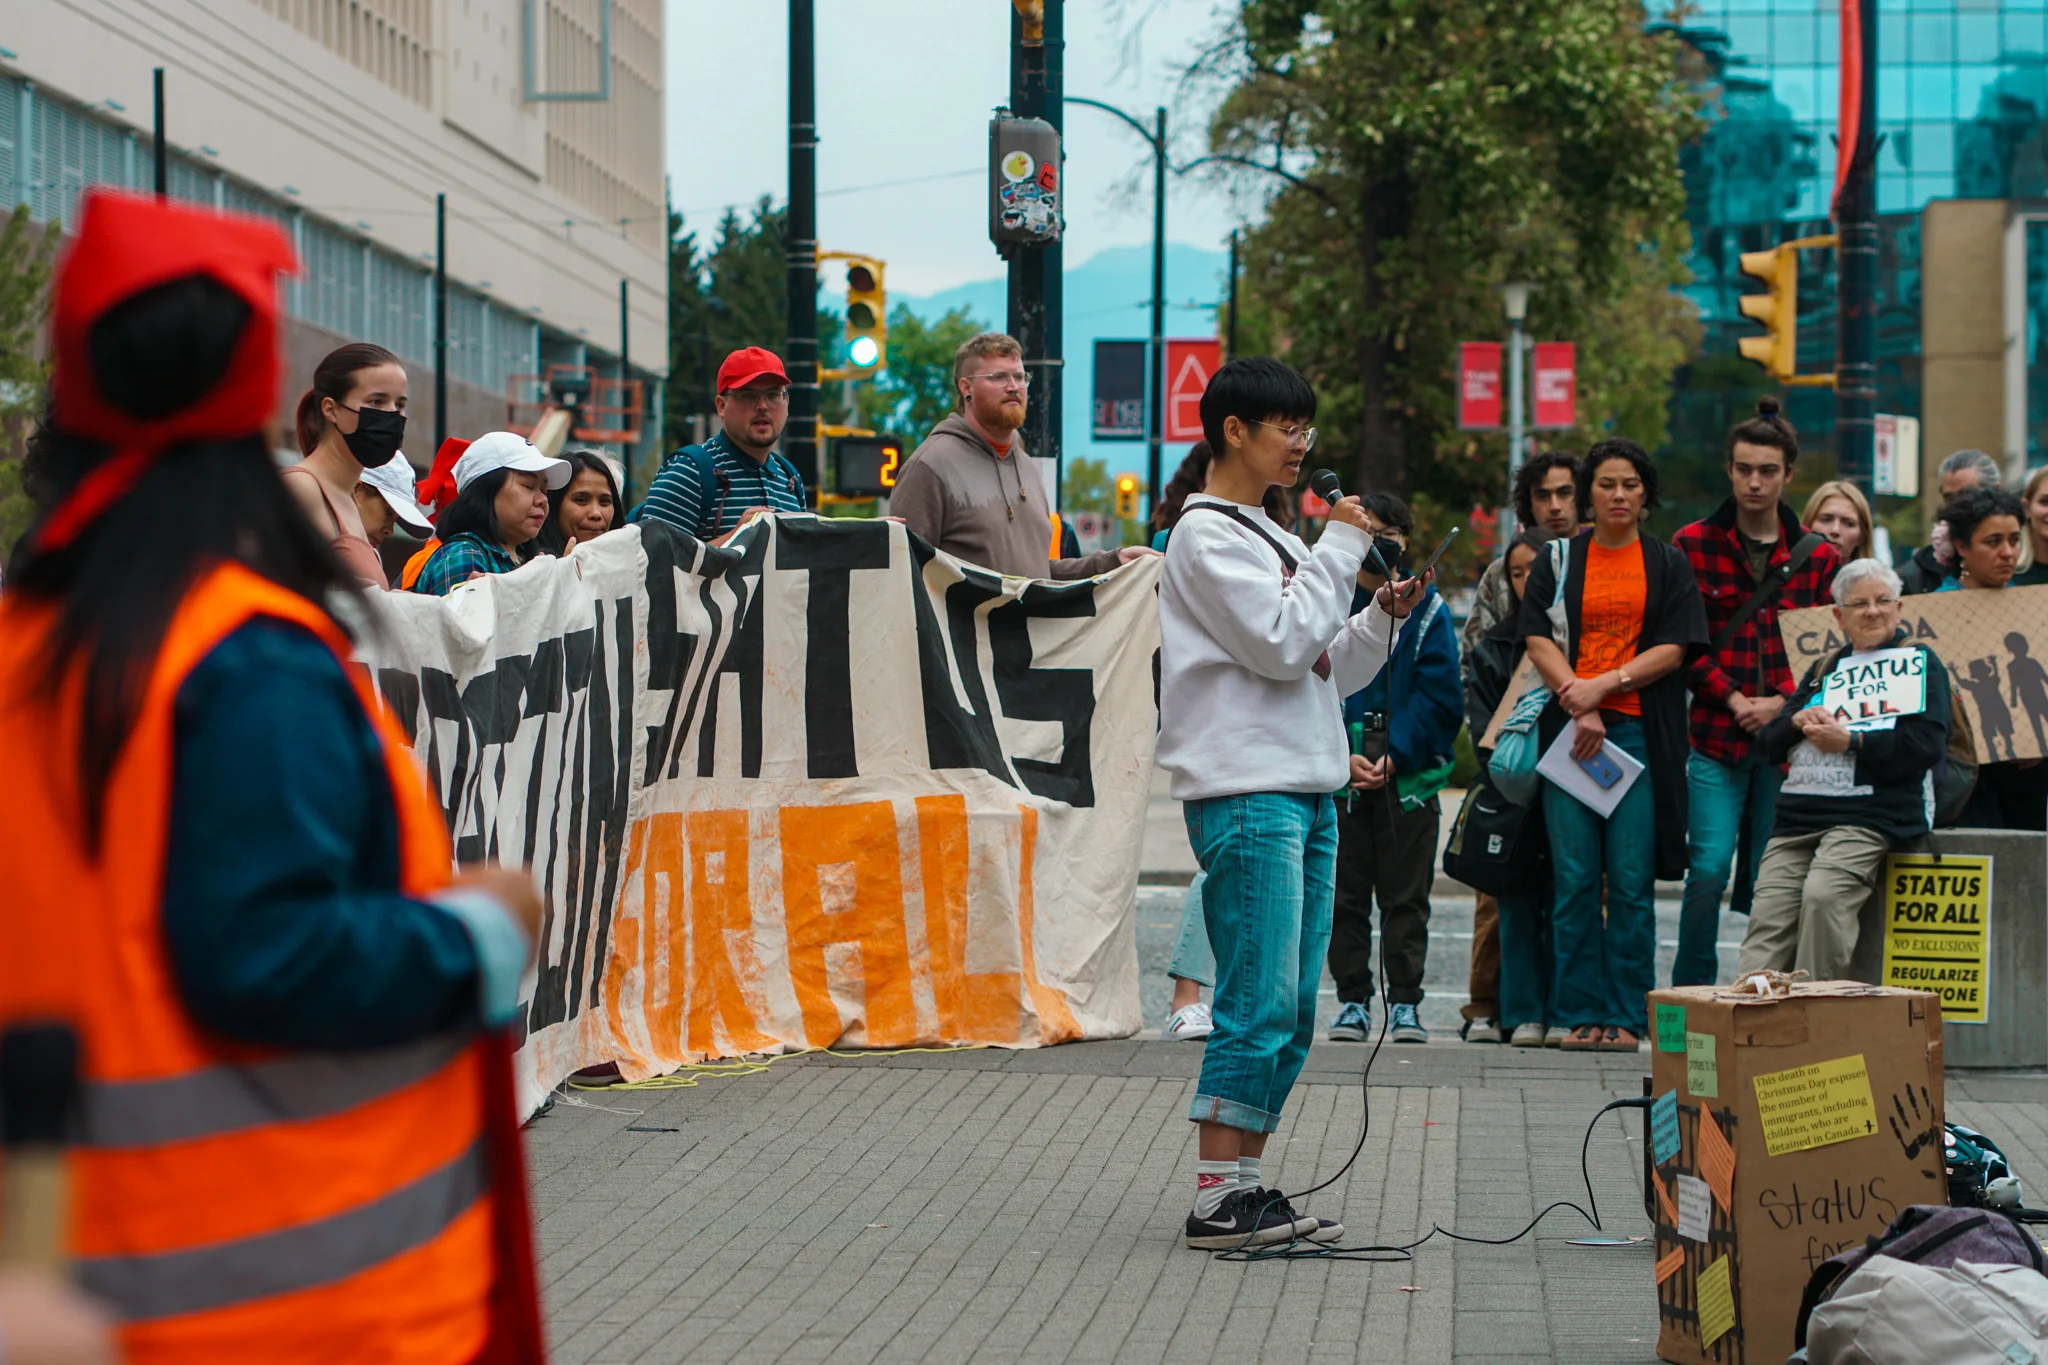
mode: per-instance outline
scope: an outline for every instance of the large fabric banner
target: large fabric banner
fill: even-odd
[[[700,1059],[782,1047],[990,1042],[1013,1047],[1131,1034],[1141,1023],[1132,914],[1156,730],[1157,559],[1072,584],[1004,579],[936,552],[894,523],[791,516],[760,520],[717,549],[654,525],[627,528],[509,575],[476,579],[443,599],[392,593],[363,649],[380,689],[411,733],[455,834],[458,860],[531,865],[548,906],[522,1019],[521,1088],[528,1107],[574,1069],[613,1059],[632,1080]]]

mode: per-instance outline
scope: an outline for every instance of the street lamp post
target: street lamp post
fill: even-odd
[[[1535,286],[1526,281],[1514,281],[1502,286],[1504,306],[1510,329],[1507,382],[1508,428],[1509,435],[1508,494],[1499,522],[1502,546],[1516,533],[1513,491],[1515,480],[1524,459],[1524,377],[1523,362],[1525,343],[1524,328],[1529,297]]]
[[[1154,184],[1155,195],[1147,409],[1147,515],[1155,511],[1163,474],[1164,340],[1164,256],[1167,155],[1167,114],[1164,107],[1155,108],[1155,129],[1149,130],[1138,119],[1117,107],[1096,100],[1068,95],[1065,101],[1103,110],[1125,121],[1150,145],[1155,159]]]

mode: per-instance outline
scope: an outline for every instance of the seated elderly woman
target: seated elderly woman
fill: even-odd
[[[1814,665],[1783,712],[1759,733],[1760,762],[1790,763],[1756,881],[1752,912],[1736,972],[1803,969],[1816,979],[1836,979],[1846,972],[1857,943],[1859,915],[1892,848],[1927,833],[1933,816],[1935,774],[1949,740],[1951,709],[1949,676],[1933,651],[1908,641],[1901,624],[1900,576],[1875,559],[1844,563],[1833,582],[1834,614],[1846,645]]]

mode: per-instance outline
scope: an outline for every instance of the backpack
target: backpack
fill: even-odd
[[[664,461],[663,470],[681,458],[693,462],[699,490],[716,488],[716,500],[699,507],[698,524],[691,530],[699,539],[708,542],[717,536],[724,507],[731,491],[731,477],[717,466],[716,459],[703,444],[694,444],[680,448]],[[769,462],[775,473],[784,478],[795,495],[801,508],[810,506],[801,478],[778,450],[770,453]]]
[[[2039,1277],[2045,1266],[2042,1248],[2026,1230],[2000,1210],[1913,1204],[1903,1211],[1881,1236],[1869,1238],[1864,1246],[1844,1251],[1822,1263],[1811,1275],[1803,1293],[1795,1327],[1795,1345],[1807,1346],[1809,1325],[1836,1296],[1850,1291],[1850,1278],[1874,1260],[1884,1258],[1940,1270],[1965,1261],[1977,1266],[2015,1266],[2027,1268]],[[1954,1359],[1937,1351],[1916,1358],[1929,1361]]]
[[[2021,1365],[2048,1360],[2048,1278],[2024,1265],[1959,1262],[1944,1269],[1880,1256],[1849,1276],[1838,1293],[1814,1314],[1802,1359],[1813,1365]]]

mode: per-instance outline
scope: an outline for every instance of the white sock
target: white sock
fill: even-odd
[[[1208,1218],[1216,1212],[1225,1197],[1238,1188],[1240,1163],[1236,1161],[1197,1161],[1197,1188],[1193,1211],[1197,1217]]]
[[[1261,1187],[1261,1158],[1240,1156],[1238,1163],[1238,1188],[1249,1190]]]

